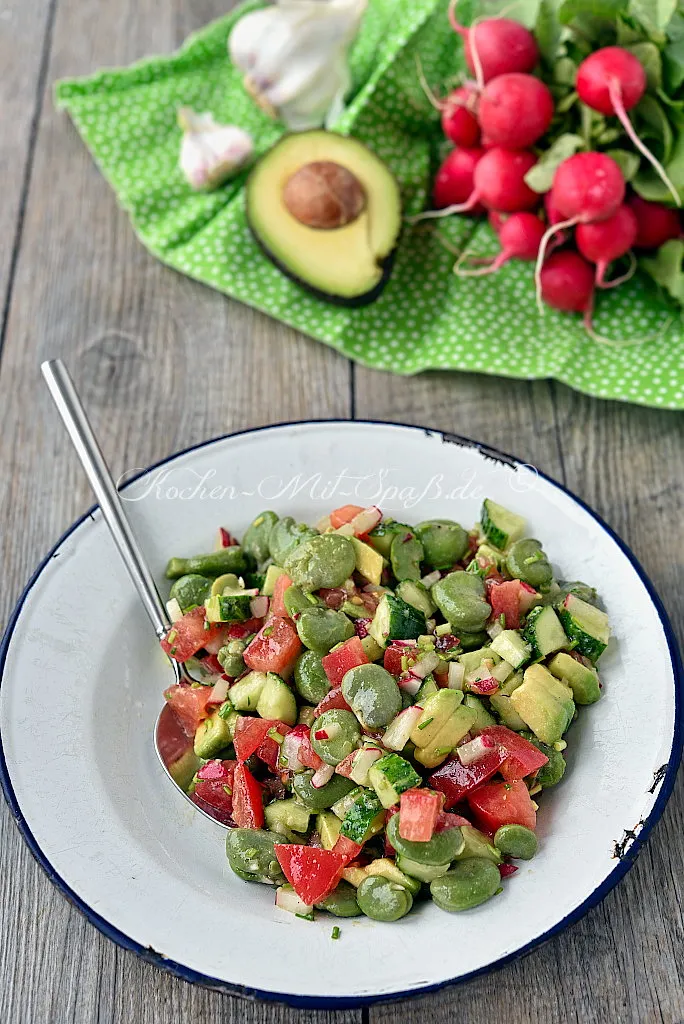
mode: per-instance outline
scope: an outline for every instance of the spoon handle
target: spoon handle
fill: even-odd
[[[94,492],[107,525],[159,639],[168,631],[170,623],[153,578],[126,515],[118,492],[67,368],[59,358],[41,363],[41,369],[46,383]]]

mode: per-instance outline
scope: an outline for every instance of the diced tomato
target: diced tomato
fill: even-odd
[[[209,762],[200,769],[195,784],[194,794],[204,803],[228,816],[232,815],[233,801],[233,785],[236,761],[222,761],[215,760]]]
[[[500,771],[506,781],[515,781],[523,778],[537,770],[548,762],[548,758],[536,747],[522,736],[503,726],[494,726],[483,729],[482,735],[490,738],[507,752],[507,757],[500,767]]]
[[[508,877],[518,871],[518,866],[508,863],[503,863],[498,865],[499,869],[500,876],[502,879]]]
[[[241,623],[232,623],[227,628],[227,635],[228,639],[244,639],[249,636],[258,632],[263,623],[261,619],[256,618],[252,618]]]
[[[442,811],[440,811],[435,828],[436,833],[442,832],[453,828],[471,824],[468,819],[458,814]]]
[[[533,588],[519,580],[513,580],[491,584],[487,587],[489,601],[492,606],[493,616],[495,620],[504,614],[506,628],[515,629],[520,627],[522,617],[536,601],[539,595]]]
[[[199,725],[209,714],[208,708],[211,698],[212,688],[208,686],[194,686],[187,684],[175,684],[163,693],[173,712],[189,736],[194,736]]]
[[[498,747],[480,760],[469,765],[462,765],[457,756],[448,760],[431,775],[428,781],[430,786],[445,795],[444,805],[447,809],[452,807],[465,797],[469,792],[489,778],[498,770],[506,757],[506,753]]]
[[[369,664],[370,659],[366,655],[363,645],[358,636],[353,636],[322,659],[322,666],[333,688],[339,687],[345,674],[351,669],[361,665]]]
[[[292,584],[292,579],[284,573],[276,579],[270,607],[270,610],[273,616],[288,618],[289,617],[284,602],[284,593]]]
[[[240,716],[236,722],[233,742],[238,762],[244,762],[256,752],[271,728],[278,725],[276,721],[256,717]]]
[[[330,690],[328,694],[321,700],[314,710],[314,717],[318,717],[326,711],[335,709],[352,711],[350,707],[343,695],[341,687],[337,687]]]
[[[232,815],[237,826],[244,828],[261,828],[264,823],[264,813],[262,795],[262,788],[245,764],[238,764],[234,771],[233,794],[233,806]]]
[[[529,610],[536,604],[540,597],[539,593],[527,583],[520,581],[520,593],[519,597],[521,614],[526,615]]]
[[[536,826],[536,812],[527,788],[523,781],[513,782],[488,782],[467,795],[467,800],[478,822],[490,832],[494,832],[504,824],[519,824],[534,830]]]
[[[277,770],[281,749],[281,745],[277,740],[267,734],[260,745],[256,752],[258,757],[273,771]],[[284,736],[289,732],[289,727],[283,723],[276,721],[273,728],[281,735]]]
[[[223,674],[223,668],[218,660],[217,656],[214,654],[209,654],[202,659],[201,663],[204,669],[208,672],[215,675],[222,676]]]
[[[364,511],[363,507],[351,504],[348,504],[332,511],[330,517],[331,526],[336,529],[350,522],[355,516]]]
[[[341,834],[338,838],[332,851],[339,855],[343,858],[345,867],[357,858],[363,849],[363,845],[358,844],[347,837]]]
[[[273,616],[247,647],[244,653],[245,664],[252,670],[270,672],[285,676],[290,673],[302,648],[302,644],[292,621],[288,618]]]
[[[312,906],[320,902],[338,885],[345,862],[344,857],[332,850],[324,850],[297,844],[276,844],[274,848],[277,859],[287,879],[293,887],[296,893],[305,904]]]
[[[400,803],[399,836],[408,841],[427,842],[432,838],[443,801],[443,795],[425,789],[415,788],[401,794]]]
[[[206,645],[218,627],[211,626],[209,629],[205,629],[205,607],[196,607],[187,613],[172,626],[167,635],[161,642],[162,648],[168,656],[180,662],[185,661]]]
[[[411,649],[401,645],[390,644],[385,650],[383,661],[384,668],[394,676],[399,676],[402,672],[402,659],[411,654]]]

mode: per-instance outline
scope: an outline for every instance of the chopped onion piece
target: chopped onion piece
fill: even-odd
[[[382,518],[382,514],[380,510],[377,506],[372,506],[355,515],[350,523],[356,536],[360,536],[368,533],[379,524]]]
[[[448,681],[447,686],[451,689],[462,690],[463,688],[465,671],[463,665],[459,662],[453,661],[449,663],[448,674]]]
[[[257,618],[263,618],[268,614],[269,606],[269,597],[262,595],[253,597],[250,603],[250,609],[252,617]]]
[[[502,660],[499,664],[495,665],[491,671],[491,676],[500,683],[504,683],[514,671],[512,666],[506,661]]]
[[[320,533],[324,533],[331,529],[331,523],[330,516],[326,515],[320,519],[315,525],[315,529]]]
[[[178,622],[183,616],[182,610],[176,598],[171,598],[166,604],[166,608],[169,619],[172,624]]]
[[[400,712],[389,725],[383,736],[382,743],[387,749],[395,751],[402,751],[409,739],[412,731],[422,714],[422,708],[411,706]]]
[[[441,579],[441,574],[439,570],[435,570],[428,574],[420,580],[421,584],[428,589],[429,589],[436,583]]]
[[[217,681],[211,690],[211,694],[209,699],[209,703],[216,704],[221,704],[226,700],[230,683],[229,679],[221,677]]]
[[[490,625],[486,627],[486,631],[490,638],[493,639],[497,637],[503,631],[503,627],[498,619],[495,619]]]
[[[301,770],[306,766],[300,761],[299,754],[303,738],[296,733],[290,732],[285,735],[281,748],[280,760],[283,767],[286,767],[288,771],[296,772]]]
[[[463,765],[469,765],[484,759],[496,746],[495,742],[490,738],[486,736],[479,735],[463,745],[458,746],[457,751],[459,759]]]
[[[311,779],[312,788],[319,789],[326,785],[330,781],[334,774],[334,766],[325,764],[315,771]]]
[[[440,662],[439,656],[431,652],[420,657],[418,661],[411,667],[411,673],[421,679],[424,679],[437,668]]]
[[[276,906],[293,914],[298,914],[306,916],[312,913],[314,907],[305,904],[290,886],[281,886],[277,889],[275,902]]]
[[[371,767],[382,755],[382,751],[376,747],[365,747],[358,751],[355,756],[352,769],[349,778],[359,785],[368,785],[368,774]]]

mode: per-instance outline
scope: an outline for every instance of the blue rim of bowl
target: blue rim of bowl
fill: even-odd
[[[484,975],[526,955],[582,918],[589,910],[598,905],[628,872],[663,812],[672,791],[684,747],[684,719],[679,691],[684,683],[684,673],[679,646],[666,611],[651,581],[630,548],[592,508],[565,486],[536,468],[539,476],[567,495],[590,515],[618,546],[636,571],[658,614],[669,648],[675,683],[675,706],[672,747],[668,764],[652,809],[627,851],[609,874],[587,899],[552,927],[513,952],[462,976],[400,992],[359,997],[308,997],[275,992],[226,982],[189,968],[132,939],[101,916],[79,897],[54,869],[37,842],[21,810],[10,779],[0,734],[0,784],[14,819],[32,855],[58,890],[105,936],[121,947],[131,951],[147,962],[185,981],[227,994],[285,1004],[296,1008],[332,1010],[355,1009],[433,993]],[[464,436],[411,424],[369,420],[318,419],[299,421],[287,421],[239,431],[213,438],[177,452],[144,469],[126,481],[125,487],[180,457],[233,438],[286,428],[314,425],[365,425],[407,429],[478,451],[483,455],[514,467],[526,465],[518,458]],[[0,690],[11,639],[28,595],[55,554],[67,540],[99,508],[95,504],[68,528],[40,563],[27,583],[11,615],[0,645]]]

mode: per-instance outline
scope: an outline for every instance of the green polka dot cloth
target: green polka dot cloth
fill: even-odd
[[[586,335],[578,317],[548,310],[542,318],[536,310],[531,264],[511,261],[496,274],[480,278],[459,278],[453,273],[454,255],[467,245],[477,255],[497,253],[497,239],[487,223],[460,216],[405,228],[390,283],[376,304],[356,310],[339,309],[307,294],[273,267],[260,253],[246,225],[243,188],[246,172],[212,194],[195,194],[177,167],[181,137],[176,121],[176,109],[183,104],[249,130],[262,154],[284,131],[253,105],[227,55],[227,37],[239,16],[262,4],[251,2],[195,34],[173,56],[147,59],[129,68],[103,71],[84,79],[60,82],[56,88],[57,105],[67,110],[145,246],[163,262],[326,343],[363,365],[407,375],[428,369],[453,369],[526,379],[555,378],[587,394],[671,409],[684,408],[684,321],[672,313],[650,283],[638,277],[624,287],[598,295],[594,327],[603,337],[630,341],[651,337],[646,343],[617,348],[597,344]],[[425,209],[442,144],[438,117],[421,91],[416,70],[416,54],[421,58],[428,79],[437,90],[455,81],[461,66],[461,46],[446,22],[446,0],[371,0],[352,55],[353,93],[335,129],[359,137],[388,163],[401,185],[407,215]]]

